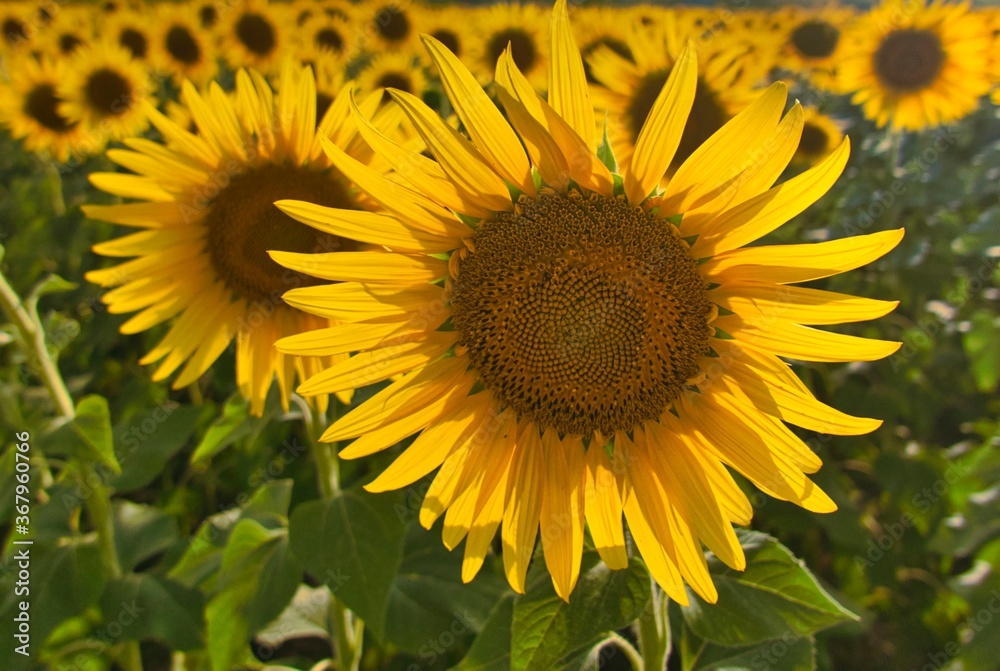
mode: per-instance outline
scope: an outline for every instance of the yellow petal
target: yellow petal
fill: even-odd
[[[831,362],[874,361],[890,355],[899,349],[901,343],[828,332],[801,325],[783,319],[766,316],[748,320],[736,314],[720,317],[714,324],[738,340],[780,356],[806,361]]]
[[[745,347],[738,341],[713,341],[713,348],[721,353],[718,375],[729,377],[758,409],[782,420],[822,434],[849,435],[862,435],[875,430],[882,424],[881,420],[850,416],[816,399],[809,390],[786,364],[773,355],[757,352],[751,348]],[[709,370],[709,379],[717,376],[713,370]]]
[[[143,176],[115,173],[90,173],[89,180],[94,186],[106,192],[125,198],[131,198],[156,202],[163,202],[172,201],[174,196],[162,188],[156,180]]]
[[[578,578],[583,547],[585,458],[582,441],[568,439],[560,440],[554,429],[549,429],[542,435],[542,445],[544,453],[544,488],[540,513],[540,528],[545,562],[552,579],[557,594],[567,603]]]
[[[185,225],[201,216],[202,212],[197,212],[191,207],[187,213],[179,203],[169,202],[160,202],[150,203],[135,203],[108,205],[82,205],[81,209],[87,217],[112,223],[145,228],[156,228]]]
[[[692,254],[697,258],[714,255],[741,247],[769,233],[802,212],[825,194],[838,178],[846,165],[850,150],[849,141],[845,138],[844,142],[833,152],[814,167],[778,186],[752,198],[713,218],[700,229],[698,238],[692,247]]]
[[[499,174],[523,192],[533,196],[535,190],[529,164],[519,139],[472,74],[443,44],[431,36],[422,34],[421,38],[439,71],[442,85],[458,116],[481,154]]]
[[[586,473],[585,506],[586,518],[595,546],[604,562],[612,569],[625,569],[628,564],[628,557],[626,552],[622,519],[623,510],[616,480],[609,457],[603,446],[592,444],[586,453]]]
[[[444,306],[443,289],[434,285],[420,285],[402,290],[396,287],[368,286],[354,282],[343,282],[338,284],[322,285],[292,289],[283,295],[284,302],[306,312],[346,322],[354,322],[397,317],[411,313],[422,312],[435,315]]]
[[[407,256],[399,254],[372,252],[338,252],[307,254],[277,251],[268,251],[270,257],[278,264],[314,277],[328,280],[360,282],[376,284],[416,284],[432,282],[447,275],[447,262],[428,256]]]
[[[775,317],[806,325],[827,325],[863,321],[877,318],[889,313],[898,305],[898,301],[885,301],[852,296],[833,292],[787,285],[745,281],[725,284],[709,291],[709,298],[718,305],[749,319]]]
[[[322,135],[320,141],[327,156],[334,166],[361,191],[380,204],[388,211],[398,217],[406,224],[432,234],[443,236],[462,236],[468,234],[468,227],[456,220],[452,214],[421,194],[390,180],[347,154]]]
[[[624,176],[625,193],[630,203],[639,204],[658,186],[676,153],[694,100],[697,83],[697,57],[692,44],[688,43],[672,68],[668,78],[656,99],[641,129],[635,144],[635,149]]]
[[[661,205],[662,211],[667,214],[683,213],[707,203],[724,191],[738,176],[737,166],[742,169],[740,163],[743,156],[771,134],[779,121],[787,96],[787,87],[781,82],[775,82],[749,106],[715,133],[684,162],[667,185]]]
[[[557,0],[552,12],[550,23],[550,34],[551,52],[548,88],[548,102],[554,110],[583,141],[592,152],[596,147],[595,135],[596,129],[592,105],[589,96],[589,86],[586,80],[581,53],[574,39],[567,10],[566,0]]]
[[[429,233],[417,227],[410,226],[396,217],[360,210],[346,210],[321,206],[300,201],[280,200],[274,203],[281,211],[294,219],[319,230],[366,243],[385,246],[391,250],[406,253],[440,253],[454,250],[461,246],[460,236],[441,236]]]
[[[503,520],[502,540],[504,570],[509,583],[516,593],[524,594],[525,589],[525,577],[535,545],[539,524],[543,489],[546,485],[542,477],[542,464],[544,456],[538,431],[534,424],[529,424],[517,439],[506,496],[507,502]]]
[[[795,283],[818,279],[857,268],[878,259],[896,246],[903,237],[903,228],[825,242],[809,244],[758,246],[728,251],[713,257],[698,267],[704,277],[718,284],[743,280],[777,283]]]
[[[405,92],[389,88],[388,93],[403,110],[442,168],[464,198],[486,210],[505,211],[511,208],[510,193],[503,180],[484,160],[472,143],[444,122],[439,115],[432,110],[418,98]]]
[[[358,388],[414,369],[438,358],[453,345],[457,337],[454,333],[441,333],[437,332],[420,337],[416,342],[410,337],[404,337],[400,343],[388,345],[379,349],[359,353],[311,378],[298,388],[298,393],[305,395],[326,394]]]

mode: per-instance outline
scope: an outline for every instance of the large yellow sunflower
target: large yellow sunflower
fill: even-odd
[[[151,27],[148,20],[142,17],[136,12],[123,10],[117,12],[112,16],[100,22],[100,28],[99,33],[101,38],[108,40],[126,50],[133,59],[144,62],[148,61],[152,51],[151,42]]]
[[[519,68],[537,89],[545,86],[548,67],[548,42],[545,37],[546,14],[540,7],[528,4],[499,3],[490,7],[467,13],[467,27],[477,39],[468,44],[468,54],[461,59],[478,77],[482,84],[491,81],[497,60],[509,44],[513,57]]]
[[[181,96],[198,129],[194,135],[150,107],[146,109],[166,145],[136,137],[124,141],[130,150],[110,150],[107,157],[136,174],[98,173],[91,175],[92,184],[107,192],[136,201],[125,204],[84,207],[89,217],[144,230],[94,246],[97,253],[110,257],[137,257],[122,264],[87,274],[89,280],[112,289],[104,297],[112,314],[140,311],[121,327],[122,333],[137,333],[169,321],[171,326],[159,344],[141,361],[159,364],[153,378],[160,381],[180,370],[173,386],[184,387],[203,374],[235,338],[237,384],[258,416],[275,376],[285,404],[297,375],[304,378],[337,362],[338,357],[291,357],[274,351],[273,342],[286,335],[332,324],[328,319],[305,314],[284,305],[279,296],[290,287],[315,285],[318,280],[280,268],[267,257],[266,250],[321,251],[332,261],[357,244],[334,234],[316,232],[288,218],[272,206],[275,200],[297,198],[346,209],[355,225],[363,227],[380,216],[358,209],[362,202],[352,194],[348,182],[325,160],[318,138],[335,143],[357,159],[378,166],[368,148],[356,139],[345,88],[317,125],[314,78],[310,70],[293,69],[290,62],[283,69],[276,95],[258,72],[238,71],[235,96],[229,96],[214,82],[203,97],[189,81],[183,84]],[[368,263],[368,253],[347,258],[342,271],[350,277],[353,263]],[[373,111],[380,100],[375,96],[367,108]]]
[[[132,59],[126,49],[107,42],[100,42],[77,50],[67,59],[66,75],[59,84],[57,92],[62,101],[59,112],[71,122],[82,124],[92,142],[102,146],[105,142],[139,134],[149,125],[143,103],[156,89],[143,64]]]
[[[23,138],[24,147],[31,152],[48,151],[58,162],[66,162],[72,154],[88,153],[100,148],[89,146],[85,127],[68,119],[60,113],[61,101],[57,94],[59,83],[66,76],[65,67],[61,61],[45,58],[39,60],[30,55],[23,55],[10,63],[10,84],[0,86],[0,124],[9,127],[12,137]]]
[[[861,105],[865,115],[881,126],[888,124],[895,128],[917,130],[958,120],[975,109],[981,96],[989,92],[989,34],[982,22],[969,13],[968,4],[925,3],[924,0],[889,0],[859,20],[841,57],[838,77],[843,90],[854,92],[853,103]]]
[[[588,57],[589,71],[598,84],[591,89],[600,124],[607,112],[607,132],[619,161],[624,165],[628,163],[640,131],[664,84],[672,72],[686,39],[676,21],[669,20],[655,26],[639,27],[633,30],[627,42],[632,58],[625,58],[607,46],[598,47]],[[672,174],[698,147],[755,97],[753,89],[759,74],[747,64],[747,44],[720,36],[706,43],[700,53],[700,69],[693,111],[687,120],[681,142],[668,174]]]
[[[152,39],[153,63],[171,76],[179,83],[185,79],[190,80],[199,85],[204,85],[215,76],[218,68],[215,46],[210,32],[201,29],[198,17],[190,6],[164,5],[158,7],[156,26]]]
[[[521,593],[539,529],[545,562],[559,595],[567,599],[577,580],[586,524],[607,565],[623,569],[628,561],[621,513],[651,573],[673,599],[687,604],[684,581],[709,602],[717,599],[701,543],[737,570],[746,563],[731,523],[748,524],[753,509],[725,466],[744,475],[765,492],[820,513],[836,506],[808,477],[822,462],[784,423],[832,434],[863,434],[878,427],[878,420],[850,417],[816,400],[779,357],[816,361],[876,360],[900,346],[811,328],[880,317],[896,304],[793,286],[861,266],[878,258],[899,243],[901,230],[814,244],[746,247],[810,205],[834,183],[849,157],[847,142],[814,169],[771,189],[797,147],[804,117],[798,104],[783,116],[787,89],[778,82],[689,156],[662,192],[657,189],[680,143],[699,82],[694,49],[682,50],[640,131],[628,170],[618,181],[596,154],[596,127],[580,54],[570,31],[565,0],[558,0],[551,24],[551,65],[547,100],[537,95],[507,49],[498,63],[494,87],[507,113],[502,115],[461,62],[431,37],[422,37],[468,138],[459,134],[412,94],[389,91],[437,160],[433,162],[390,141],[358,115],[362,136],[397,168],[395,181],[376,174],[327,141],[323,146],[333,164],[388,212],[362,231],[352,224],[352,212],[307,202],[280,202],[281,210],[314,227],[394,250],[348,279],[337,263],[309,254],[273,254],[288,269],[355,281],[292,290],[284,296],[290,305],[344,323],[334,328],[284,339],[277,346],[286,353],[358,354],[314,376],[299,388],[302,394],[325,394],[402,376],[334,423],[323,435],[328,442],[356,438],[340,455],[353,459],[387,449],[412,434],[420,434],[367,489],[376,492],[401,488],[438,469],[419,516],[427,528],[444,513],[444,543],[452,549],[465,539],[464,581],[476,575],[500,526],[506,578]]]
[[[277,71],[291,43],[291,37],[294,33],[291,11],[285,3],[269,3],[264,0],[249,0],[225,14],[219,28],[223,56],[233,68],[252,67],[266,74]]]

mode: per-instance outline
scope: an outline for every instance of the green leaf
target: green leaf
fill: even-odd
[[[133,503],[129,501],[121,500],[115,502],[114,516],[115,532],[115,543],[121,566],[125,571],[130,571],[143,561],[167,549],[179,537],[176,519],[153,507]]]
[[[21,611],[19,604],[23,601],[29,603],[30,631],[32,658],[37,659],[37,651],[45,639],[61,624],[79,615],[97,603],[106,583],[106,578],[96,541],[71,541],[55,545],[14,546],[5,552],[4,565],[0,572],[0,634],[8,647],[14,644],[18,624],[13,619]],[[19,586],[15,584],[19,580],[20,564],[24,560],[27,564],[28,580]],[[4,655],[6,659],[21,658],[21,655],[9,655],[9,647]],[[27,553],[26,561],[21,553]]]
[[[1000,319],[990,311],[983,309],[975,312],[972,316],[970,330],[963,334],[963,342],[964,348],[972,364],[971,370],[977,388],[980,392],[988,393],[994,390],[1000,382],[1000,340],[996,336]]]
[[[366,627],[380,640],[384,639],[390,592],[403,556],[405,525],[396,512],[396,506],[402,503],[401,493],[374,495],[349,489],[330,501],[312,501],[298,506],[292,514],[289,529],[293,552],[314,577],[327,583],[333,593],[366,622]]]
[[[751,646],[733,647],[721,646],[697,637],[689,629],[685,628],[680,650],[682,671],[733,671],[737,669],[772,671],[815,671],[815,644],[810,637],[790,637],[764,641]]]
[[[506,588],[505,582],[489,571],[482,571],[469,585],[461,582],[462,553],[448,551],[442,544],[439,526],[429,531],[412,522],[408,526],[403,557],[389,593],[385,639],[414,654],[426,653],[428,648],[450,649],[467,636],[480,630]]]
[[[223,551],[235,526],[243,519],[253,519],[270,528],[281,525],[287,513],[291,494],[292,480],[275,480],[261,487],[243,508],[234,508],[215,514],[204,521],[190,541],[182,556],[169,572],[168,576],[187,586],[201,586],[208,591],[214,587],[214,577],[222,565]]]
[[[613,571],[601,562],[596,552],[589,551],[584,554],[579,581],[567,603],[557,596],[542,562],[536,557],[525,595],[517,599],[513,615],[511,661],[511,668],[516,671],[544,670],[562,668],[576,657],[590,649],[608,634],[633,622],[642,612],[650,598],[650,577],[642,561],[633,557],[627,570]]]
[[[110,483],[117,491],[124,492],[142,488],[148,485],[163,473],[170,459],[185,446],[197,427],[199,409],[193,406],[181,406],[171,403],[165,403],[115,427],[114,434],[117,455],[122,468],[121,474]]]
[[[73,421],[77,432],[88,449],[93,460],[104,463],[117,474],[121,473],[121,468],[114,451],[110,415],[107,399],[98,395],[90,395],[81,399],[76,406],[76,413]]]
[[[223,556],[220,574],[213,597],[206,608],[208,643],[213,671],[227,671],[250,655],[248,642],[252,634],[279,615],[292,598],[301,579],[302,566],[289,550],[287,529],[268,529],[252,519],[244,519],[239,522],[233,530]]]
[[[135,640],[155,638],[178,650],[191,650],[204,646],[204,597],[199,590],[186,587],[174,581],[158,576],[146,574],[131,574],[111,581],[100,599],[106,625],[116,621],[122,628],[124,638]]]
[[[39,299],[45,295],[68,292],[76,289],[78,285],[63,278],[57,274],[49,274],[34,286],[24,302],[25,307],[30,314],[37,317],[37,304]]]
[[[227,447],[249,434],[255,429],[260,420],[249,418],[249,405],[239,394],[235,394],[226,402],[222,415],[217,418],[206,432],[190,458],[190,463],[194,464],[207,461]]]
[[[514,612],[514,597],[509,595],[500,600],[495,607],[461,663],[454,667],[454,671],[510,671],[511,629]]]
[[[689,590],[691,605],[682,609],[685,623],[700,637],[725,646],[745,646],[773,639],[804,636],[841,622],[859,618],[844,608],[821,586],[800,560],[774,539],[762,533],[738,531],[747,561],[747,569],[741,573],[724,566],[713,556],[710,561],[710,567],[719,595],[718,604],[709,604]]]

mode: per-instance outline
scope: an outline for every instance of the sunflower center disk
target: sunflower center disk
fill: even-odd
[[[165,42],[167,50],[174,59],[186,65],[196,65],[201,59],[201,49],[197,41],[190,31],[184,27],[180,26],[174,26],[167,31]]]
[[[76,124],[72,124],[64,117],[58,113],[60,101],[56,94],[55,87],[50,84],[42,84],[35,87],[25,99],[24,112],[42,126],[56,133],[64,133],[72,130]]]
[[[799,147],[799,151],[807,154],[820,154],[828,150],[829,138],[826,132],[822,129],[807,122],[803,127]]]
[[[249,13],[242,16],[238,21],[235,27],[237,38],[250,52],[259,57],[266,57],[273,51],[276,45],[276,37],[274,29],[267,19],[260,15]]]
[[[918,91],[932,84],[940,72],[945,60],[945,55],[940,38],[931,31],[916,29],[901,29],[893,32],[886,36],[875,53],[873,62],[876,75],[888,86],[901,92]]]
[[[353,208],[353,204],[344,188],[333,175],[296,167],[270,165],[248,171],[234,177],[210,204],[205,219],[208,252],[214,269],[234,294],[248,301],[280,302],[280,295],[293,288],[318,284],[320,280],[283,268],[271,260],[267,252],[273,250],[301,253],[320,253],[356,250],[356,243],[315,230],[290,218],[273,205],[275,201],[285,199],[301,200],[328,207]]]
[[[684,243],[675,236],[670,225],[618,199],[551,194],[521,201],[519,213],[502,213],[480,225],[473,238],[474,250],[462,259],[452,291],[453,322],[484,385],[519,416],[566,434],[591,435],[595,430],[611,436],[615,430],[629,431],[645,420],[660,417],[698,369],[698,359],[708,351],[710,305],[704,284]]]
[[[824,21],[808,21],[803,23],[794,30],[791,36],[791,42],[801,55],[807,58],[823,58],[831,55],[838,44],[840,33],[836,27]]]
[[[503,53],[509,44],[511,51],[511,57],[518,69],[524,72],[530,71],[535,64],[537,56],[534,41],[526,32],[516,28],[503,30],[492,37],[487,48],[491,63],[495,63]]]
[[[133,104],[131,87],[129,81],[119,73],[110,69],[100,69],[90,75],[86,83],[85,94],[92,107],[104,116],[120,116],[129,110]]]

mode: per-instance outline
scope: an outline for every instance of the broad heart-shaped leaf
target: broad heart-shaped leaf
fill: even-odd
[[[349,608],[365,621],[367,627],[380,641],[384,638],[390,590],[402,560],[406,523],[397,513],[397,506],[402,505],[403,495],[399,492],[376,495],[348,489],[330,501],[311,501],[298,506],[292,514],[289,529],[292,550],[309,572],[318,580],[325,581],[333,593]]]
[[[36,544],[28,546],[12,546],[6,551],[0,575],[0,634],[6,648],[0,657],[4,660],[4,669],[37,668],[37,653],[43,641],[59,626],[97,603],[107,581],[96,540],[71,540],[65,544]],[[22,601],[29,603],[31,658],[12,653],[18,624],[13,618],[21,611],[19,606]],[[29,579],[27,585],[17,586],[23,553],[27,553]],[[27,588],[28,592],[18,594],[15,590]]]
[[[648,571],[640,559],[632,558],[628,569],[613,571],[601,562],[596,552],[590,550],[583,555],[580,578],[567,604],[557,596],[541,558],[535,558],[525,594],[516,600],[512,626],[511,669],[517,671],[549,670],[562,668],[598,643],[606,635],[633,622],[643,611],[651,596],[651,585]]]
[[[107,399],[98,395],[91,395],[83,398],[77,404],[73,423],[78,433],[87,447],[92,460],[104,463],[116,473],[120,473],[121,469],[113,447],[113,438]]]
[[[233,530],[223,556],[221,570],[213,596],[206,609],[208,647],[213,671],[229,671],[250,654],[249,643],[251,635],[280,614],[291,599],[301,579],[302,566],[289,550],[287,531],[283,529],[269,529],[252,519],[242,519]]]
[[[115,501],[114,510],[115,543],[120,565],[126,571],[130,571],[143,561],[168,548],[179,536],[176,520],[159,509],[130,502],[126,500]]]
[[[215,576],[222,563],[224,549],[236,524],[243,519],[254,519],[269,528],[282,527],[290,503],[292,480],[285,479],[272,481],[262,486],[242,508],[234,508],[215,514],[204,521],[190,541],[182,556],[168,573],[169,577],[187,586],[199,586],[209,591],[213,588]]]
[[[510,661],[511,645],[511,629],[514,612],[514,597],[508,594],[498,602],[461,663],[454,667],[454,671],[508,671],[511,667]]]
[[[746,556],[747,568],[744,572],[734,571],[723,565],[714,557],[710,557],[710,567],[719,595],[717,604],[708,604],[689,589],[690,605],[682,609],[685,623],[700,637],[724,646],[745,646],[773,639],[804,636],[841,622],[858,618],[839,604],[818,583],[802,562],[794,557],[789,550],[764,533],[742,531],[738,532]]]
[[[815,646],[811,637],[798,637],[791,635],[781,638],[759,642],[751,646],[733,647],[722,646],[700,638],[685,627],[680,643],[681,671],[732,671],[739,669],[770,671],[815,671]]]
[[[185,446],[197,427],[199,409],[193,406],[181,406],[170,403],[164,403],[121,423],[114,428],[114,442],[122,472],[110,482],[116,491],[122,492],[135,490],[146,486],[160,475],[171,458]]]
[[[488,570],[482,570],[470,584],[460,582],[462,555],[459,551],[449,552],[441,541],[441,523],[429,531],[410,521],[405,539],[403,557],[389,593],[385,638],[407,651],[425,657],[429,650],[439,654],[452,648],[464,638],[481,630],[497,600],[507,591],[505,582]]]
[[[152,638],[161,640],[173,649],[190,650],[204,646],[204,597],[199,590],[187,587],[163,577],[147,574],[130,574],[109,582],[100,600],[105,623],[118,622],[122,627],[122,637],[137,640]]]

